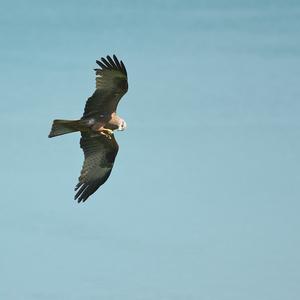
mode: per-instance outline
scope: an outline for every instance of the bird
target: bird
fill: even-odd
[[[70,133],[77,132],[81,132],[80,145],[84,154],[84,160],[80,175],[78,179],[78,183],[75,187],[76,194],[74,198],[78,203],[84,202],[102,185],[106,182],[110,175],[119,149],[119,146],[114,135],[114,130],[124,131],[127,126],[125,120],[118,116],[116,112],[119,101],[128,90],[128,82],[127,71],[123,62],[114,55],[112,57],[108,55],[106,58],[101,57],[101,60],[96,60],[97,65],[101,68],[93,69],[96,73],[96,88],[92,96],[87,99],[84,110],[83,116],[78,120],[69,120],[57,119],[53,121],[51,130],[48,136],[50,138]]]

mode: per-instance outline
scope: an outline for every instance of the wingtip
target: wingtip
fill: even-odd
[[[122,69],[126,76],[127,76],[127,71],[125,66],[122,60],[120,61],[121,67]]]
[[[75,186],[74,191],[77,191],[78,189],[82,184],[80,182]],[[76,198],[75,197],[75,199],[76,199]]]
[[[100,71],[104,69],[107,70],[115,69],[119,70],[125,74],[127,77],[127,71],[125,66],[122,60],[119,61],[116,55],[114,53],[112,56],[108,55],[105,57],[101,57],[100,60],[96,60],[96,63],[102,68],[100,69],[93,69],[96,71]]]
[[[83,203],[88,199],[86,197],[86,199],[80,196],[78,199],[74,197],[74,200],[77,201],[78,204]]]
[[[75,202],[80,203],[82,201],[81,197],[80,197],[77,195],[74,196],[74,201],[77,201]]]

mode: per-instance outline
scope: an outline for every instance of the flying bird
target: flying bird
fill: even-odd
[[[83,150],[84,154],[84,161],[78,183],[75,188],[76,193],[74,198],[79,202],[84,202],[102,185],[106,182],[112,170],[119,147],[114,136],[114,130],[125,130],[126,126],[126,122],[116,114],[118,104],[123,95],[128,91],[128,85],[127,72],[125,66],[121,60],[119,61],[115,55],[112,58],[108,56],[100,61],[96,61],[100,68],[94,69],[96,72],[96,89],[93,94],[86,102],[84,112],[82,118],[78,120],[54,120],[52,126],[49,136],[50,138],[74,132],[81,132],[80,146]]]

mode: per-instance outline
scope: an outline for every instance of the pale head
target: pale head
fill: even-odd
[[[123,131],[126,129],[127,125],[125,121],[126,120],[120,119],[118,130]]]

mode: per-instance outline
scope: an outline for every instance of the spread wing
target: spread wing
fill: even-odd
[[[78,202],[83,202],[87,200],[89,196],[93,194],[108,178],[112,170],[115,159],[119,148],[113,134],[110,139],[102,135],[91,136],[91,135],[87,133],[83,133],[80,141],[80,145],[83,150],[85,159],[83,165],[79,179],[79,183],[76,185],[75,189],[76,193],[75,198]]]
[[[114,54],[112,59],[109,55],[106,59],[102,57],[100,61],[96,61],[100,68],[101,69],[95,69],[96,73],[96,89],[93,95],[87,100],[83,116],[83,118],[87,118],[100,115],[99,114],[110,114],[116,111],[119,102],[123,95],[127,92],[128,88],[127,72],[125,67],[122,61],[119,61]]]

